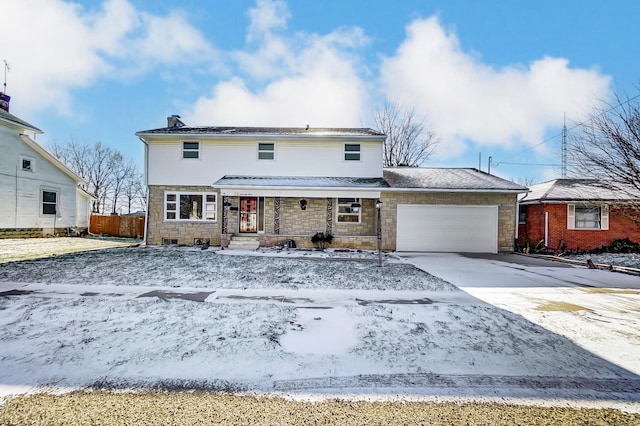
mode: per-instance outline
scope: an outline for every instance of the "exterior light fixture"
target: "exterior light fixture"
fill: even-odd
[[[352,203],[351,206],[351,212],[356,213],[358,213],[360,211],[361,205],[360,203]]]
[[[306,210],[307,206],[307,200],[305,199],[301,199],[299,202],[301,210]]]
[[[225,201],[223,204],[223,208],[226,210],[229,210],[231,206],[231,203],[229,201]]]

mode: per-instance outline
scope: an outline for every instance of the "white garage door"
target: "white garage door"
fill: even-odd
[[[498,206],[460,206],[438,205],[397,205],[397,251],[467,252],[497,253],[498,229]]]

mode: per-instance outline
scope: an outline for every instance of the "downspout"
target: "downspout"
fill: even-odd
[[[144,181],[146,188],[146,198],[145,221],[143,240],[142,243],[146,245],[147,239],[148,230],[149,222],[149,199],[148,172],[148,144],[143,138],[139,136],[139,139],[143,142],[144,146]]]
[[[545,211],[545,237],[544,241],[545,243],[545,247],[548,247],[549,241],[548,243],[549,237],[549,215],[548,211]]]
[[[14,224],[14,228],[18,229],[17,225],[18,211],[18,165],[16,165],[15,187],[15,205]]]

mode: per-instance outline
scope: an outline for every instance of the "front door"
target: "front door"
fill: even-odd
[[[240,218],[239,233],[257,233],[258,205],[258,201],[257,197],[240,197],[239,205],[240,203],[239,212]]]

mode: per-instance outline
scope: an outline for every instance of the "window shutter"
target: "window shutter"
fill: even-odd
[[[567,229],[575,229],[575,205],[573,204],[567,204]]]
[[[609,206],[604,204],[601,208],[601,229],[604,230],[608,230],[609,228]]]

